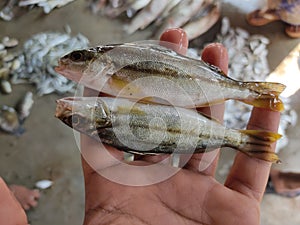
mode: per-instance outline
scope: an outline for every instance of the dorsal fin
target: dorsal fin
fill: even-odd
[[[92,51],[100,53],[105,53],[113,49],[118,46],[123,45],[121,44],[109,44],[111,45],[96,46],[98,47],[89,48],[90,51]]]

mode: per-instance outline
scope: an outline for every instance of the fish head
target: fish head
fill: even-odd
[[[93,51],[85,49],[81,50],[76,50],[60,58],[58,62],[58,66],[54,70],[67,78],[76,82],[80,81],[82,77],[89,68],[91,64],[97,57],[97,53]]]
[[[57,104],[55,116],[68,126],[76,130],[84,133],[89,134],[97,129],[102,128],[109,127],[111,123],[110,118],[110,112],[107,107],[105,103],[99,98],[95,97],[77,97],[73,98],[68,96],[67,98],[63,98],[56,101]]]
[[[60,58],[58,63],[59,65],[54,69],[59,73],[69,79],[82,84],[87,87],[98,90],[101,88],[98,84],[105,84],[107,80],[114,72],[115,66],[111,58],[115,56],[111,54],[105,54],[116,47],[112,46],[99,46],[99,47],[80,50],[76,50]]]

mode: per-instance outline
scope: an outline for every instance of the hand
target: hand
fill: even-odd
[[[22,208],[20,204],[17,200],[13,193],[11,192],[6,184],[2,178],[0,176],[0,224],[13,225],[17,224],[20,225],[27,225],[27,218],[25,212]]]
[[[194,225],[198,224],[229,225],[255,225],[260,223],[260,204],[266,185],[271,164],[267,162],[249,157],[238,152],[234,163],[224,185],[218,182],[214,177],[219,157],[215,157],[206,169],[199,171],[199,162],[203,163],[203,157],[212,153],[194,154],[186,165],[172,177],[159,183],[146,186],[128,186],[113,182],[98,174],[104,171],[116,174],[124,169],[120,164],[113,160],[108,160],[104,156],[105,149],[99,149],[99,143],[82,134],[81,137],[82,164],[85,178],[86,198],[85,219],[84,224],[88,225],[97,224],[147,225],[184,224]],[[277,131],[280,113],[262,109],[254,108],[248,125],[248,129],[256,129]],[[226,74],[228,63],[228,58],[226,50],[221,44],[211,44],[203,50],[202,59],[221,68]],[[187,38],[181,29],[172,29],[162,35],[161,40],[167,41],[179,44],[180,48],[175,49],[181,53],[185,53],[188,43]],[[159,157],[146,156],[132,162],[136,165],[148,165]],[[222,121],[224,108],[223,104],[211,107],[215,117]],[[122,160],[122,153],[114,148],[105,146],[115,158]],[[136,174],[126,171],[128,178],[147,179],[142,173]],[[155,164],[157,171],[170,170],[170,165]],[[84,93],[89,96],[97,94],[87,88]],[[201,109],[208,113],[209,109]],[[218,149],[213,153],[218,155]]]

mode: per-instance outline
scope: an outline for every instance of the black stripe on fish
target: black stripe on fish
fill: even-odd
[[[168,64],[161,62],[147,61],[143,61],[141,62],[133,63],[122,68],[124,70],[126,70],[138,72],[142,72],[149,75],[149,76],[157,74],[168,76],[177,77],[183,78],[181,77],[185,76],[189,76],[188,74],[178,68],[173,67],[173,68]]]

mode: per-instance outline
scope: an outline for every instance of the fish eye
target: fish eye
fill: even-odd
[[[76,62],[81,61],[83,60],[84,56],[82,52],[78,51],[75,51],[70,54],[70,58],[71,60]]]
[[[71,124],[73,125],[77,125],[81,123],[82,117],[79,115],[76,114],[72,116],[71,119]]]

